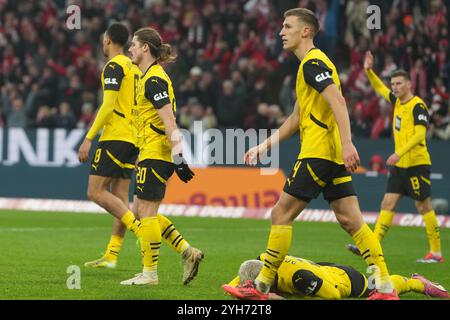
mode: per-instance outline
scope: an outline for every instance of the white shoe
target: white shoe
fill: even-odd
[[[146,273],[140,273],[135,275],[135,277],[131,278],[131,279],[120,282],[120,284],[125,285],[158,285],[158,276],[156,272],[150,272]]]
[[[186,285],[191,281],[192,281],[197,274],[200,262],[204,259],[204,253],[198,249],[193,247],[189,247],[182,255],[182,261],[184,269],[183,278],[183,284]]]

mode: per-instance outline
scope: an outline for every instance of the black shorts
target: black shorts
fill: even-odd
[[[98,146],[91,162],[90,175],[94,175],[114,178],[127,179],[131,179],[134,169],[135,162],[139,153],[139,149],[133,144],[128,142],[112,140],[113,141],[103,141],[99,142]]]
[[[388,179],[387,189],[387,193],[401,194],[412,198],[418,201],[422,201],[431,196],[430,170],[432,166],[428,165],[421,165],[407,168],[392,167],[390,170],[390,175]]]
[[[162,160],[146,159],[138,163],[138,171],[136,175],[135,193],[139,199],[151,201],[160,201],[164,198],[167,182],[174,172],[175,167],[173,163],[167,162]]]
[[[351,284],[351,291],[350,296],[355,298],[364,296],[368,296],[368,281],[365,275],[350,266],[342,265],[331,263],[323,262],[319,262],[318,265],[335,267],[343,270],[348,276],[350,280]]]
[[[324,199],[329,202],[350,196],[356,195],[352,182],[351,176],[346,170],[344,165],[340,165],[327,160],[314,158],[306,158],[297,160],[292,171],[285,184],[283,191],[295,197],[308,202],[317,197],[322,191]]]

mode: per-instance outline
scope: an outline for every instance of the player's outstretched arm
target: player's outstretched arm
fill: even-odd
[[[182,150],[181,135],[176,123],[175,117],[173,111],[172,104],[167,104],[161,108],[157,109],[157,111],[164,124],[165,128],[165,133],[168,138],[171,147],[171,151],[174,163],[176,167],[175,171],[181,180],[186,183],[192,179],[195,174],[188,166],[185,160],[182,155]]]
[[[79,149],[78,156],[80,162],[86,162],[89,157],[89,152],[91,147],[92,141],[107,122],[111,116],[113,112],[115,103],[116,103],[118,95],[118,91],[108,90],[103,92],[103,102],[98,111],[94,121],[85,138]]]
[[[290,115],[277,131],[269,137],[262,143],[250,149],[244,156],[244,162],[248,165],[255,166],[260,154],[268,151],[272,146],[276,145],[290,137],[299,130],[299,106],[297,101],[296,101],[293,112]]]
[[[351,140],[351,135],[350,122],[346,103],[344,98],[334,83],[329,85],[323,90],[321,94],[330,106],[332,108],[338,127],[342,145],[342,156],[346,169],[350,172],[355,172],[360,162],[358,153]]]
[[[364,68],[371,84],[375,91],[379,94],[385,99],[391,103],[393,103],[396,101],[392,101],[392,95],[391,91],[382,81],[376,74],[373,70],[373,56],[370,51],[367,51],[365,57],[364,64]]]

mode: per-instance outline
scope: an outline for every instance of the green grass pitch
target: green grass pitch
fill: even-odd
[[[108,242],[112,220],[110,215],[8,211],[0,211],[0,299],[146,299],[159,300],[163,299],[184,300],[231,299],[224,295],[220,286],[234,277],[241,262],[255,257],[265,249],[270,224],[268,220],[177,217],[169,217],[187,240],[205,252],[205,260],[200,266],[199,275],[187,286],[182,286],[182,268],[180,256],[164,245],[161,250],[158,269],[160,284],[154,287],[124,287],[118,282],[130,278],[141,269],[140,254],[133,235],[127,234],[116,269],[86,269],[83,262],[100,257]],[[421,228],[392,226],[383,244],[384,251],[391,273],[409,276],[416,271],[450,289],[449,261],[436,265],[415,264],[416,259],[426,254],[427,244],[425,230]],[[317,261],[326,261],[351,265],[363,272],[366,267],[361,258],[351,255],[343,246],[352,240],[337,224],[329,223],[295,222],[294,235],[290,254]],[[81,290],[68,290],[66,283],[68,277],[67,268],[71,265],[79,265],[81,270]],[[450,260],[450,230],[441,228],[441,238],[445,256]],[[412,293],[402,296],[402,299],[430,299],[422,295]]]

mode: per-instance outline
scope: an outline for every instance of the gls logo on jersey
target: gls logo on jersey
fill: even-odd
[[[105,85],[114,84],[114,85],[118,85],[117,79],[115,78],[105,78],[104,81]]]
[[[308,287],[306,288],[305,293],[308,295],[312,294],[315,290],[316,289],[318,284],[316,280],[312,280],[314,281],[311,281]]]
[[[158,93],[154,95],[153,99],[156,101],[158,101],[162,99],[167,98],[169,97],[168,93],[165,91],[161,92],[163,93]]]
[[[426,115],[422,114],[421,113],[418,117],[418,120],[421,121],[428,122],[428,117]]]
[[[321,82],[327,79],[331,79],[332,77],[328,71],[323,73],[322,73],[316,76],[315,78],[316,82]]]

